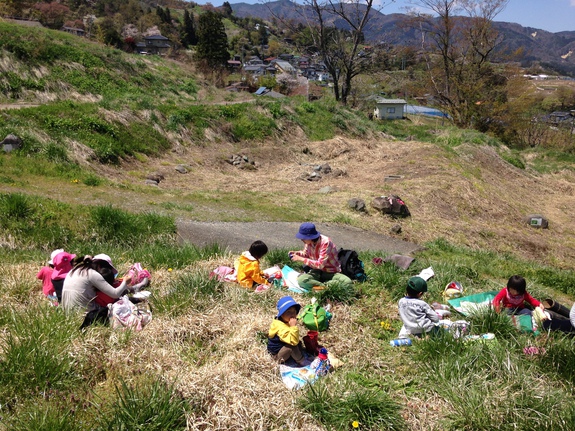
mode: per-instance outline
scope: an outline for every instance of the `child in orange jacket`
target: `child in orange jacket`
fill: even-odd
[[[255,289],[259,285],[269,288],[270,284],[266,276],[260,268],[259,260],[268,252],[268,246],[263,242],[258,240],[252,243],[248,251],[243,252],[236,262],[236,268],[237,280],[240,285],[251,290]]]

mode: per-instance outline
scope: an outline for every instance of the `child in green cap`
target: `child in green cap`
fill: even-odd
[[[399,314],[403,324],[399,334],[399,338],[408,338],[412,336],[421,337],[430,333],[434,333],[439,330],[438,324],[439,320],[439,316],[431,306],[421,299],[421,298],[427,290],[427,282],[421,277],[416,276],[410,278],[407,283],[405,297],[401,298],[398,304]]]

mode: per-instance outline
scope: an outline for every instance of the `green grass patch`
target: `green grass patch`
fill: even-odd
[[[376,387],[366,387],[359,385],[353,379],[344,377],[342,378],[323,378],[304,388],[304,392],[298,399],[298,404],[300,408],[310,414],[328,429],[339,430],[347,430],[355,428],[366,430],[405,430],[405,424],[400,412],[400,408],[387,393]]]
[[[120,429],[129,429],[147,431],[178,430],[187,430],[186,412],[188,408],[188,402],[175,388],[174,384],[166,383],[159,377],[154,378],[149,377],[135,383],[128,383],[122,378],[116,388],[116,400],[110,403],[110,399],[105,401],[106,406],[111,406],[108,412],[105,406],[101,409],[107,413],[100,416],[101,428],[105,430]]]
[[[73,319],[67,319],[63,313],[59,313],[50,307],[30,304],[25,312],[13,313],[8,321],[4,320],[3,327],[7,331],[3,344],[3,351],[0,360],[0,366],[3,370],[0,374],[0,403],[4,406],[11,406],[29,397],[37,398],[42,394],[46,397],[54,396],[61,392],[74,392],[77,385],[83,381],[83,364],[70,356],[71,343],[77,335],[78,322]]]

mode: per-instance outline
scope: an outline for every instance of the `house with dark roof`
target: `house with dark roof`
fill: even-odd
[[[166,55],[171,46],[169,39],[161,35],[152,35],[150,36],[145,36],[143,42],[136,43],[136,51],[141,54],[145,54]]]
[[[233,70],[240,70],[241,68],[241,61],[237,60],[228,60],[227,63],[229,68]]]
[[[61,31],[64,31],[73,34],[77,36],[85,36],[85,31],[84,29],[72,27],[65,26],[61,28]]]
[[[267,87],[264,86],[259,88],[258,89],[254,94],[258,96],[263,96],[275,98],[285,98],[286,96],[280,93],[279,93],[267,88]]]

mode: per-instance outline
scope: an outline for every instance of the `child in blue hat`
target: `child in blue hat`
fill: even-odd
[[[290,296],[285,296],[280,298],[277,304],[277,308],[278,312],[271,324],[268,335],[268,344],[267,349],[274,359],[280,363],[285,363],[290,357],[299,365],[303,365],[304,359],[302,347],[300,343],[299,330],[297,323],[297,315],[302,307]]]

